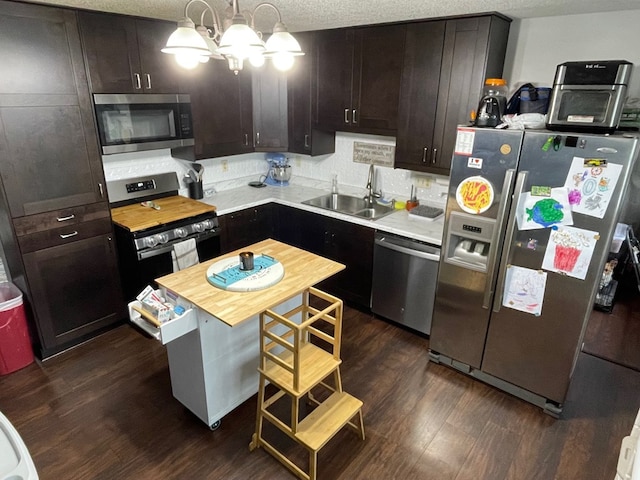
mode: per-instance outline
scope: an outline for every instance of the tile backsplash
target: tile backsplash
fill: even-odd
[[[296,154],[287,154],[292,168],[292,183],[302,182],[305,178],[329,183],[333,175],[337,175],[339,185],[365,188],[369,165],[353,162],[354,142],[395,146],[395,138],[338,132],[336,136],[336,148],[333,154],[314,157]],[[169,149],[155,151],[110,155],[102,156],[106,182],[114,180],[170,171],[175,171],[181,181],[181,194],[186,196],[188,191],[182,180],[189,168],[190,162],[172,158]],[[268,167],[265,153],[252,153],[241,155],[202,160],[198,162],[205,166],[203,179],[205,192],[219,191],[244,185],[250,180],[257,180],[267,173]],[[409,198],[412,184],[417,187],[418,199],[432,203],[443,203],[448,187],[448,177],[422,174],[406,170],[380,166],[376,166],[376,189],[381,190],[386,198]]]

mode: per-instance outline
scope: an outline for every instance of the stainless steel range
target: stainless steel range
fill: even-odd
[[[200,262],[220,255],[220,229],[215,207],[207,204],[178,195],[179,185],[176,173],[172,172],[108,182],[107,186],[118,251],[120,270],[125,298],[131,301],[146,285],[153,284],[154,279],[173,272],[171,253],[175,245],[191,238],[195,238]]]

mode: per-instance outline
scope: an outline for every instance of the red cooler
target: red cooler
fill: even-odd
[[[2,282],[0,286],[0,375],[11,373],[32,363],[34,359],[24,308],[22,294],[16,286],[9,282]]]

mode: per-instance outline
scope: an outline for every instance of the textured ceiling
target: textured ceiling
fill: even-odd
[[[513,18],[525,18],[625,10],[640,9],[640,0],[271,0],[281,11],[283,21],[291,31],[300,31],[368,24],[496,11]],[[39,0],[33,3],[44,3],[170,20],[176,20],[184,14],[185,0]],[[258,28],[267,31],[275,20],[275,15],[270,9],[264,8],[257,14],[256,23]],[[240,10],[250,10],[263,0],[239,0]],[[209,0],[210,5],[221,11],[230,3],[226,0]],[[202,8],[196,3],[189,10],[190,16],[195,19],[199,18]]]

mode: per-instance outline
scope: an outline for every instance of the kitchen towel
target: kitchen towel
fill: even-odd
[[[190,267],[199,263],[198,253],[196,247],[196,240],[193,238],[174,244],[173,249],[171,253],[172,257],[173,269],[174,272]]]

